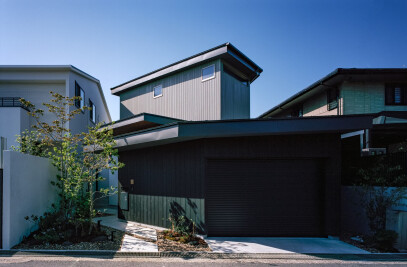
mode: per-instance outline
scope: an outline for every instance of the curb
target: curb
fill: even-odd
[[[87,257],[110,258],[127,258],[131,257],[138,258],[182,258],[221,259],[266,259],[319,260],[334,260],[357,261],[407,261],[407,253],[383,253],[361,254],[313,254],[287,253],[283,254],[269,253],[225,253],[203,252],[125,252],[106,250],[107,251],[91,250],[87,251],[81,250],[0,250],[0,257],[24,256],[41,257],[69,256],[74,257]]]

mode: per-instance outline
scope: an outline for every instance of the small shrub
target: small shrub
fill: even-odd
[[[39,242],[40,243],[56,243],[62,240],[63,236],[63,235],[59,233],[54,229],[52,228],[45,231],[41,232],[38,233],[33,236],[35,240]]]
[[[172,232],[180,234],[182,236],[194,236],[195,234],[195,222],[190,219],[189,219],[185,216],[182,215],[176,218],[172,216],[169,217],[169,221],[171,222],[172,226]]]
[[[374,236],[374,240],[380,250],[381,249],[387,251],[392,251],[394,248],[394,244],[396,243],[398,236],[398,235],[395,231],[391,230],[379,230]]]

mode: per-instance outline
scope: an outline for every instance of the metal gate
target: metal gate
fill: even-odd
[[[324,236],[323,206],[324,200],[323,195],[324,181],[318,160],[308,159],[282,159],[260,160],[230,159],[232,160],[210,160],[207,165],[206,218],[208,230],[208,235],[215,236]]]

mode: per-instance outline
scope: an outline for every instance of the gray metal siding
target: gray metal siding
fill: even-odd
[[[139,87],[130,90],[120,95],[120,119],[124,119],[143,112],[186,120],[217,120],[221,118],[220,101],[220,80],[220,60],[216,60],[161,79]],[[203,67],[215,64],[215,78],[202,82],[201,72]],[[153,88],[161,84],[163,88],[163,94],[161,97],[153,98]]]
[[[237,79],[222,71],[221,74],[221,119],[246,119],[250,118],[250,85],[245,85]]]

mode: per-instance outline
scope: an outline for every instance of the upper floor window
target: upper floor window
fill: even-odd
[[[303,117],[303,107],[301,106],[297,107],[299,108],[294,109],[291,113],[291,117]]]
[[[211,79],[215,77],[215,65],[210,65],[210,66],[203,68],[202,69],[202,81],[205,81]]]
[[[332,110],[338,107],[338,90],[336,89],[332,89],[327,91],[327,107],[328,111],[331,110]]]
[[[96,123],[96,108],[93,102],[89,99],[89,106],[91,109],[89,113],[89,117],[92,122],[95,123]]]
[[[386,105],[407,105],[407,85],[387,85],[385,91],[385,101]]]
[[[81,100],[76,100],[75,103],[76,107],[83,109],[85,101],[85,93],[83,89],[83,87],[82,89],[76,81],[75,84],[75,96],[77,97],[81,97]]]
[[[163,85],[160,85],[153,88],[153,96],[154,98],[159,97],[163,95],[162,86]]]

